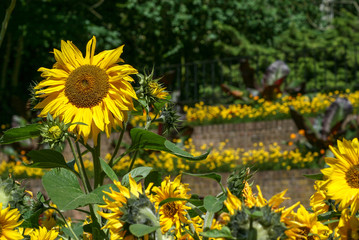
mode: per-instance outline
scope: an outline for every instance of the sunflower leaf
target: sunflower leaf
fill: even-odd
[[[142,224],[134,224],[130,225],[129,229],[132,234],[137,237],[142,237],[157,230],[161,226],[150,226]]]
[[[209,195],[204,198],[204,206],[207,211],[215,213],[216,212],[220,211],[223,207],[223,202],[219,200],[216,197]]]
[[[319,174],[304,174],[303,176],[310,179],[317,180],[322,180],[324,179],[324,175],[321,173],[317,173]]]
[[[140,149],[143,149],[159,151],[163,151],[167,152],[184,159],[196,161],[206,159],[210,151],[209,149],[206,153],[196,157],[185,151],[173,143],[167,140],[163,137],[152,132],[142,129],[137,128],[133,128],[130,132],[132,143],[130,150],[132,151]]]
[[[182,201],[187,201],[195,205],[201,204],[202,202],[202,201],[198,199],[194,199],[178,198],[168,198],[164,200],[159,203],[159,206],[161,206],[169,202]]]
[[[40,150],[36,150],[30,151],[27,155],[33,163],[31,164],[27,164],[27,166],[37,168],[56,168],[58,167],[70,169],[70,168],[67,164],[63,156],[60,152],[54,150],[48,149],[44,149]]]
[[[202,232],[199,234],[205,237],[212,238],[220,238],[231,239],[235,239],[231,234],[231,232],[229,228],[225,226],[220,229],[221,230],[216,229],[212,229],[207,231]]]
[[[109,178],[113,181],[119,181],[119,180],[116,174],[112,168],[101,158],[100,159],[100,163],[103,170]]]
[[[131,175],[131,177],[135,179],[136,182],[146,177],[152,170],[152,168],[150,167],[139,167],[134,169],[125,175],[123,177],[121,183],[124,186],[128,186],[129,184],[129,175]]]
[[[4,134],[0,139],[0,144],[9,144],[23,140],[40,136],[40,132],[39,128],[40,124],[35,123],[37,124],[32,124],[24,126],[25,127],[12,128],[4,132]]]
[[[75,174],[69,170],[61,168],[53,169],[48,172],[43,176],[42,181],[44,187],[49,196],[53,202],[53,203],[57,205],[60,210],[70,210],[75,209],[78,207],[85,206],[89,204],[96,203],[100,201],[98,195],[92,193],[88,194],[83,193],[77,178]]]

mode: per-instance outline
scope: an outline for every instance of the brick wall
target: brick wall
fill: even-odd
[[[305,174],[311,174],[318,173],[320,170],[310,169],[298,169],[289,171],[284,170],[276,171],[260,171],[255,174],[252,180],[254,184],[252,185],[253,192],[257,193],[256,185],[259,185],[263,194],[266,199],[270,199],[274,195],[288,188],[288,190],[285,196],[292,198],[285,201],[283,205],[287,207],[299,201],[308,208],[311,195],[315,192],[313,187],[314,181],[303,176]],[[214,196],[221,192],[220,187],[217,182],[211,179],[204,179],[192,176],[184,175],[183,174],[182,181],[190,184],[191,193],[195,193],[201,196],[212,195]],[[225,183],[230,173],[222,173],[222,183]],[[226,184],[224,184],[225,188]]]
[[[238,148],[251,149],[254,143],[263,142],[264,145],[268,145],[276,141],[283,148],[289,147],[281,142],[290,141],[290,134],[299,132],[298,131],[292,119],[288,119],[282,120],[264,121],[243,123],[221,124],[202,126],[195,126],[192,136],[193,142],[196,146],[200,146],[204,144],[212,143],[215,145],[228,139],[227,147]]]

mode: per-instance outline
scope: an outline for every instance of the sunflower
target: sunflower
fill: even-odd
[[[40,228],[35,230],[30,233],[30,240],[55,240],[57,237],[59,233],[57,231],[53,230],[48,231],[46,227],[40,227]]]
[[[14,209],[10,210],[10,205],[6,208],[2,209],[2,203],[0,203],[0,239],[3,240],[12,240],[23,239],[23,237],[18,231],[14,229],[20,225],[24,221],[19,221],[20,215],[20,213],[18,209]]]
[[[343,142],[338,140],[338,149],[334,147],[330,146],[330,150],[332,151],[336,158],[328,157],[324,159],[329,166],[329,168],[321,170],[326,180],[325,186],[326,192],[327,197],[336,201],[336,203],[339,203],[339,211],[344,209],[351,205],[351,214],[354,215],[358,211],[359,207],[359,147],[359,143],[357,137],[351,141],[343,140]]]
[[[344,209],[341,214],[341,217],[339,221],[338,228],[338,234],[339,234],[341,238],[340,239],[344,240],[355,239],[359,239],[359,221],[357,217],[349,214],[349,209]]]
[[[236,211],[241,210],[242,208],[242,204],[240,200],[236,196],[232,194],[228,188],[227,189],[227,198],[224,202],[224,203],[228,210],[230,214],[230,215],[234,215]]]
[[[94,36],[88,43],[86,49],[86,56],[84,57],[79,49],[70,41],[61,41],[61,51],[54,49],[54,55],[56,62],[52,69],[41,67],[38,71],[42,72],[41,76],[45,79],[35,86],[36,93],[36,97],[44,99],[33,108],[42,110],[38,116],[45,118],[49,112],[55,119],[58,115],[62,121],[66,123],[76,123],[80,122],[87,125],[74,124],[70,126],[69,130],[74,132],[83,137],[86,143],[88,138],[92,138],[96,145],[97,135],[104,130],[109,138],[111,129],[122,125],[122,122],[126,120],[128,111],[133,109],[133,98],[138,99],[131,84],[133,80],[129,75],[137,73],[137,70],[127,64],[116,64],[123,61],[120,57],[123,51],[123,45],[113,50],[103,51],[95,56],[96,39]]]
[[[326,182],[322,181],[316,181],[314,187],[316,191],[311,197],[310,200],[310,205],[315,213],[320,214],[327,212],[329,208],[329,204],[328,206],[325,201],[327,200],[326,193],[326,191],[322,189],[322,185]]]
[[[152,204],[148,198],[143,194],[141,182],[137,184],[135,180],[130,176],[129,179],[130,187],[128,188],[124,186],[118,181],[114,181],[114,183],[118,189],[118,191],[115,191],[110,187],[111,192],[103,192],[113,200],[108,199],[104,196],[105,205],[99,206],[101,207],[110,211],[111,212],[98,212],[101,216],[108,220],[106,224],[102,229],[109,229],[111,236],[111,240],[119,239],[134,240],[138,238],[134,236],[129,232],[129,225],[137,223],[145,224],[149,225],[149,221],[142,215],[140,210],[146,207],[151,208]],[[144,239],[148,238],[147,234]]]
[[[160,99],[164,99],[169,95],[168,92],[165,91],[166,88],[161,85],[158,81],[151,81],[149,84],[149,86],[150,92],[152,96],[157,98]]]
[[[187,224],[192,223],[186,218],[187,211],[191,208],[185,205],[186,201],[177,201],[169,202],[165,204],[160,207],[159,204],[160,202],[169,198],[185,198],[189,200],[190,196],[187,192],[191,189],[188,188],[188,184],[181,184],[181,174],[175,178],[173,182],[170,181],[170,177],[166,177],[162,182],[160,187],[156,186],[152,188],[152,192],[156,194],[151,196],[151,199],[155,204],[156,209],[160,208],[159,209],[161,230],[163,234],[167,232],[174,226],[175,230],[174,232],[177,237],[180,237],[182,229],[181,230],[182,223]]]
[[[331,234],[331,230],[326,226],[321,223],[322,222],[317,221],[317,214],[313,213],[309,213],[301,204],[295,215],[293,221],[290,222],[289,226],[293,232],[295,236],[287,236],[291,239],[304,239],[302,240],[309,239],[327,239],[330,234]]]

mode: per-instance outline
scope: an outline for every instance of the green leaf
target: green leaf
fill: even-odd
[[[310,179],[317,180],[322,180],[324,179],[324,175],[321,173],[317,173],[319,174],[304,174],[303,176]]]
[[[129,229],[132,234],[137,237],[142,237],[157,230],[161,226],[149,226],[142,224],[134,224],[130,225]]]
[[[73,223],[72,222],[71,227],[73,231],[73,232],[71,231],[66,227],[61,228],[61,229],[65,234],[65,235],[75,239],[75,237],[73,233],[75,233],[75,234],[78,239],[82,233],[83,235],[83,223]]]
[[[223,202],[219,200],[216,197],[209,195],[204,198],[204,206],[207,211],[215,213],[216,212],[220,211],[223,207]]]
[[[70,168],[67,164],[63,156],[60,152],[49,149],[44,149],[40,150],[36,150],[30,151],[27,155],[33,163],[27,165],[27,166],[39,168],[56,168],[58,167],[70,169]]]
[[[221,183],[221,177],[222,179],[221,175],[215,173],[211,173],[197,174],[183,172],[183,174],[187,175],[194,176],[202,178],[207,178],[212,179],[219,183],[220,185]]]
[[[0,139],[0,144],[8,144],[16,142],[30,138],[36,137],[40,136],[40,132],[39,128],[40,124],[36,124],[27,125],[23,127],[15,128],[10,129],[4,132],[4,134]]]
[[[118,177],[117,176],[113,169],[102,159],[100,157],[100,163],[103,170],[109,178],[113,181],[119,181]]]
[[[333,218],[340,217],[341,214],[333,211],[329,211],[329,212],[324,213],[317,216],[318,220],[320,221],[329,220]]]
[[[99,200],[97,195],[93,194],[86,194],[82,192],[80,185],[77,178],[75,174],[69,170],[61,168],[57,169],[53,169],[45,174],[42,179],[42,182],[44,187],[52,201],[57,205],[60,210],[70,210],[75,209],[78,207],[85,206],[92,203],[97,203]]]
[[[201,235],[208,238],[220,238],[231,239],[235,239],[231,234],[230,229],[227,227],[225,226],[220,229],[221,230],[216,229],[212,229],[207,231],[205,231],[199,234]]]
[[[129,174],[131,174],[131,177],[135,179],[136,182],[144,178],[151,172],[152,168],[150,167],[139,167],[134,169],[125,175],[123,177],[121,182],[123,186],[128,186],[129,184]]]
[[[191,203],[197,206],[201,204],[202,202],[202,201],[198,199],[194,199],[178,198],[168,198],[164,200],[159,203],[159,206],[161,206],[169,202],[180,201],[186,201]]]
[[[98,199],[94,202],[91,203],[100,204],[104,204],[103,197],[106,194],[103,192],[111,192],[110,190],[110,186],[114,191],[118,191],[118,189],[116,185],[114,184],[106,184],[108,185],[103,185],[95,189],[89,194],[93,200]]]
[[[162,177],[160,173],[157,171],[151,171],[145,179],[144,184],[145,184],[145,188],[147,188],[150,183],[153,183],[153,186],[160,186],[162,181]]]
[[[206,159],[210,151],[208,150],[205,154],[195,157],[189,153],[183,150],[173,143],[167,140],[163,137],[159,135],[149,131],[142,129],[137,128],[133,128],[130,132],[132,143],[130,150],[146,149],[149,150],[164,151],[185,159],[194,161]]]

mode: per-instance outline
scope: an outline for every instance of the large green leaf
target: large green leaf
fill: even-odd
[[[42,182],[44,187],[52,201],[57,205],[60,210],[70,210],[75,209],[78,207],[85,206],[92,203],[96,203],[100,201],[98,195],[94,194],[87,194],[83,193],[77,178],[75,174],[69,170],[61,168],[57,169],[53,169],[45,174],[42,179]]]
[[[209,150],[205,153],[201,155],[196,157],[185,151],[173,143],[167,140],[163,137],[159,135],[149,131],[142,129],[137,128],[133,128],[130,133],[132,141],[132,144],[130,148],[132,150],[145,149],[149,150],[164,151],[185,159],[189,160],[193,160],[193,161],[206,159],[210,151]]]
[[[223,201],[218,200],[216,197],[209,195],[204,198],[204,206],[207,211],[215,213],[216,212],[220,211],[223,207]]]
[[[60,152],[49,149],[44,149],[40,150],[36,150],[30,151],[27,155],[30,159],[32,162],[32,164],[27,165],[31,167],[42,168],[53,168],[60,167],[70,169],[70,168],[67,164],[63,156]]]
[[[130,225],[129,229],[132,234],[137,237],[141,237],[146,235],[157,230],[161,226],[149,226],[142,224],[133,224],[131,225]]]
[[[150,167],[139,167],[134,169],[125,175],[123,177],[121,182],[123,186],[128,186],[129,184],[129,175],[136,180],[136,182],[146,177],[152,170],[152,168]]]
[[[203,178],[213,179],[214,180],[220,184],[221,184],[221,177],[222,179],[221,175],[220,175],[216,173],[212,173],[196,174],[188,173],[184,172],[183,174],[187,175],[194,176],[198,177]]]
[[[10,129],[4,132],[4,134],[0,139],[0,144],[8,144],[16,142],[30,138],[37,137],[40,135],[40,132],[39,128],[40,124],[30,124],[32,125],[27,125],[23,127],[15,128]]]
[[[102,159],[100,157],[100,163],[103,170],[109,178],[113,181],[117,181],[119,180],[116,174],[112,168]]]
[[[229,228],[225,226],[220,229],[221,230],[216,229],[212,229],[207,231],[205,231],[199,234],[205,237],[212,238],[220,238],[231,239],[235,239],[231,234],[231,232]]]

